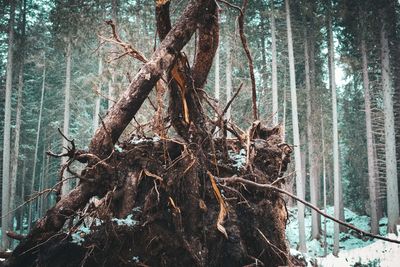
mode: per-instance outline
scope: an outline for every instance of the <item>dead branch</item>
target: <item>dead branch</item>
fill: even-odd
[[[105,99],[114,103],[116,102],[116,100],[111,98],[108,96],[107,96],[102,93],[101,92],[96,84],[93,83],[93,91],[94,91],[96,95],[100,96]],[[129,82],[131,82],[130,79]]]
[[[257,100],[256,91],[256,87],[253,62],[247,42],[247,39],[244,33],[244,14],[247,6],[248,0],[244,0],[242,8],[238,18],[239,28],[240,38],[247,57],[248,59],[249,69],[252,87],[252,100],[253,116],[254,120],[258,120]]]
[[[227,178],[215,178],[218,182],[235,183],[241,183],[250,185],[259,188],[264,188],[273,190],[286,195],[302,203],[315,211],[325,217],[354,231],[358,233],[362,236],[367,236],[376,239],[378,239],[393,243],[400,244],[400,240],[397,240],[377,235],[367,232],[356,227],[350,224],[335,218],[332,216],[322,211],[316,206],[300,198],[285,190],[270,184],[262,184],[235,176]]]
[[[238,95],[243,85],[243,83],[241,83],[236,91],[232,97],[228,102],[225,107],[222,113],[222,116],[224,116],[232,103],[234,100]]]
[[[242,8],[239,7],[224,0],[216,0],[238,10],[239,12],[238,21],[239,29],[239,33],[243,48],[244,48],[246,56],[248,60],[250,77],[252,86],[252,105],[253,115],[254,121],[258,119],[257,99],[256,92],[256,87],[254,71],[254,66],[251,54],[248,46],[247,39],[244,33],[244,15],[247,7],[248,1],[249,0],[244,0],[243,3]]]
[[[146,62],[148,61],[145,56],[138,51],[130,44],[123,42],[119,36],[116,30],[116,27],[113,21],[112,20],[108,20],[104,22],[112,28],[113,39],[114,38],[116,42],[115,43],[121,46],[125,51],[122,55],[119,56],[115,59],[118,59],[124,56],[125,55],[129,55],[138,60],[144,63],[148,63]]]
[[[71,145],[71,147],[68,147],[64,148],[68,151],[66,153],[62,153],[56,154],[50,151],[47,151],[46,154],[50,156],[56,157],[57,158],[66,157],[73,158],[76,151],[76,147],[74,141],[74,139],[70,139],[66,137],[62,131],[58,127],[58,131],[62,137],[68,141]]]

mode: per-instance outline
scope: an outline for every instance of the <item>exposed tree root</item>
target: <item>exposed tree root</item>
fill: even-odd
[[[244,155],[239,152],[244,149],[238,141],[229,143],[231,157],[222,157],[225,144],[221,139],[215,139],[215,156],[206,151],[200,152],[195,144],[184,144],[172,140],[134,139],[118,145],[119,149],[112,154],[107,162],[115,172],[110,180],[103,198],[92,200],[90,205],[80,212],[70,212],[63,215],[71,218],[70,227],[49,233],[45,241],[32,247],[28,254],[34,261],[27,260],[11,266],[56,266],[228,266],[242,266],[258,262],[268,266],[288,265],[288,254],[284,234],[287,216],[284,202],[277,193],[260,190],[253,190],[240,184],[227,187],[210,178],[239,175],[258,182],[271,183],[279,178],[280,169],[285,170],[288,160],[282,161],[284,150],[280,145],[281,137],[275,134],[260,138],[258,132],[256,138],[252,140],[257,158],[253,163],[254,174],[244,168]],[[105,172],[103,165],[97,165],[96,172]],[[76,244],[76,235],[82,238],[81,245]],[[269,130],[264,133],[280,133],[275,130]],[[226,210],[221,217],[221,206]],[[114,218],[120,218],[121,226]],[[217,190],[220,197],[214,197]],[[223,227],[225,235],[219,230]],[[129,217],[132,221],[122,220]],[[90,232],[81,230],[90,228]]]

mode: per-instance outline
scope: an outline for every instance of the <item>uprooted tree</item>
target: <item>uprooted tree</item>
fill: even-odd
[[[8,266],[235,266],[252,265],[271,266],[288,265],[289,257],[284,233],[287,217],[285,204],[279,193],[273,190],[253,186],[243,180],[264,184],[271,184],[279,188],[288,163],[291,148],[282,142],[280,127],[268,128],[259,121],[255,121],[246,132],[223,119],[225,110],[218,107],[211,101],[203,90],[218,45],[219,31],[217,6],[214,0],[192,0],[172,27],[169,15],[169,1],[157,0],[156,5],[157,30],[161,42],[149,60],[127,46],[129,54],[145,62],[121,97],[108,112],[92,139],[88,151],[76,149],[72,139],[68,153],[52,156],[64,156],[69,158],[63,170],[73,172],[68,164],[78,161],[87,165],[81,173],[72,173],[81,180],[78,186],[59,200],[21,241],[3,265]],[[169,94],[168,120],[178,135],[173,138],[168,136],[163,124],[165,120],[160,109],[157,134],[159,138],[146,139],[135,135],[129,140],[119,141],[120,136],[138,111],[153,88],[160,92],[168,90]],[[194,64],[190,67],[185,55],[180,52],[196,30],[198,34]],[[206,102],[219,116],[211,120],[202,109]],[[231,155],[243,155],[244,163],[241,167]],[[114,39],[118,37],[114,24],[109,22],[113,29]],[[222,133],[217,138],[214,134],[216,128]],[[226,138],[228,130],[236,138]],[[74,236],[78,235],[79,242],[71,242]],[[257,112],[255,105],[253,109],[255,116]]]

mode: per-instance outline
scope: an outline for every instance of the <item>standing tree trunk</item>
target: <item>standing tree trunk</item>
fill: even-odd
[[[214,95],[215,99],[219,102],[220,98],[220,56],[219,54],[220,50],[218,46],[215,57],[215,70],[214,87]]]
[[[24,79],[25,47],[25,36],[26,14],[26,0],[24,0],[23,3],[22,17],[21,42],[20,51],[21,49],[20,65],[18,77],[18,92],[16,114],[16,119],[14,135],[15,136],[14,145],[12,156],[10,190],[10,204],[9,208],[10,212],[10,218],[12,229],[13,227],[13,221],[15,213],[14,211],[15,207],[15,201],[17,181],[17,177],[19,160],[20,132],[21,126],[21,117],[23,98]]]
[[[38,154],[40,135],[42,116],[44,97],[45,88],[46,76],[46,70],[45,59],[44,57],[44,62],[42,78],[42,85],[41,96],[40,105],[36,135],[36,139],[34,155],[33,163],[32,178],[31,183],[30,194],[33,195],[35,190],[36,170],[38,155]],[[28,225],[28,230],[31,229],[31,225],[33,217],[34,217],[33,210],[33,205],[35,201],[31,201],[29,206]]]
[[[304,46],[305,60],[305,78],[306,82],[307,104],[307,130],[308,160],[310,183],[310,193],[311,203],[316,206],[318,206],[318,180],[319,176],[318,171],[318,161],[316,145],[315,130],[315,110],[314,106],[315,104],[312,100],[315,96],[313,95],[315,92],[311,86],[310,67],[310,60],[309,47],[310,43],[308,40],[309,37],[306,30],[304,38],[305,42]],[[311,237],[314,239],[319,239],[321,230],[320,223],[317,212],[314,210],[311,211],[312,216],[311,233]]]
[[[66,74],[65,87],[64,110],[63,135],[67,136],[69,135],[70,113],[70,105],[71,83],[71,70],[72,48],[72,42],[71,37],[67,38],[66,62]],[[66,195],[71,189],[70,179],[66,179],[66,175],[63,175],[62,178],[63,179],[61,187],[61,195]],[[69,144],[67,139],[63,138],[62,141],[63,148],[67,148]],[[65,165],[67,160],[65,156],[61,160],[61,166]]]
[[[272,64],[272,105],[273,121],[273,125],[277,125],[278,123],[279,118],[278,109],[278,96],[277,75],[277,59],[276,38],[276,29],[275,18],[273,1],[271,1],[271,42]]]
[[[116,76],[115,67],[115,63],[113,62],[112,61],[109,67],[111,78],[108,83],[108,109],[110,109],[114,103],[114,99],[116,99],[115,92],[115,84]],[[118,26],[117,15],[118,17],[118,0],[112,0],[112,6],[111,15],[114,25]],[[118,49],[116,45],[111,45],[111,49]]]
[[[365,106],[366,126],[367,145],[368,165],[369,196],[370,204],[371,228],[371,232],[374,234],[378,234],[379,228],[379,220],[377,214],[377,190],[376,186],[377,180],[376,173],[377,175],[375,160],[373,139],[372,122],[371,99],[370,95],[369,84],[368,66],[367,55],[367,51],[365,42],[364,37],[361,42],[362,66],[363,77],[364,95]]]
[[[294,144],[295,167],[296,179],[296,186],[297,196],[302,199],[304,199],[304,195],[303,186],[304,181],[302,176],[301,159],[299,128],[298,122],[297,99],[296,86],[295,69],[293,49],[293,45],[291,25],[290,14],[290,9],[289,0],[285,0],[286,8],[286,18],[287,28],[288,44],[289,64],[290,84],[292,111],[293,138]],[[302,253],[307,251],[306,244],[305,230],[304,211],[304,204],[298,203],[298,210],[299,232],[299,249]]]
[[[229,38],[229,36],[227,36],[226,39],[226,103],[231,99],[232,91],[232,61],[231,46]],[[231,107],[230,105],[226,113],[226,118],[227,122],[229,122],[231,118]]]
[[[8,45],[8,54],[6,72],[6,85],[5,104],[4,109],[5,113],[4,120],[3,157],[2,180],[2,199],[1,226],[3,235],[2,236],[1,247],[5,249],[9,248],[10,243],[9,239],[5,233],[10,229],[9,209],[10,197],[10,147],[11,115],[11,98],[12,92],[13,60],[14,36],[14,26],[15,6],[15,2],[11,0],[10,5],[9,36]]]
[[[387,202],[388,224],[388,233],[397,233],[396,227],[399,217],[399,207],[398,188],[397,173],[396,150],[393,103],[393,89],[390,82],[390,74],[389,51],[388,40],[384,22],[383,21],[381,31],[381,49],[382,71],[382,80],[384,107],[384,117],[385,139],[386,174]]]
[[[98,75],[99,81],[97,91],[98,91],[96,95],[95,102],[95,109],[93,117],[93,133],[95,132],[99,124],[100,107],[101,101],[102,84],[101,79],[102,81],[102,70],[103,72],[102,63],[102,59],[100,55],[99,59],[98,68]]]
[[[327,213],[327,186],[326,179],[327,181],[326,175],[326,171],[325,150],[325,137],[324,120],[322,115],[323,113],[323,109],[321,105],[321,130],[322,150],[322,158],[323,178],[323,204],[324,212]],[[324,229],[323,233],[324,237],[323,245],[324,249],[324,256],[328,255],[327,254],[327,250],[328,246],[327,241],[327,219],[328,218],[324,217]]]
[[[341,184],[340,179],[339,154],[338,126],[337,117],[337,97],[336,93],[335,72],[334,49],[333,37],[332,24],[332,20],[329,15],[328,21],[328,25],[329,43],[328,48],[329,52],[329,56],[330,84],[332,96],[332,118],[333,128],[332,126],[333,134],[333,165],[334,187],[334,212],[335,218],[340,219],[340,214],[341,190],[340,188]],[[339,251],[339,235],[340,231],[339,224],[334,223],[334,243],[333,254],[337,256]]]
[[[27,171],[26,164],[26,160],[23,160],[22,170],[21,189],[21,203],[19,204],[23,204],[25,201],[25,187],[26,169]],[[24,225],[25,211],[25,207],[24,205],[20,208],[19,212],[18,216],[19,216],[20,225],[19,230],[20,234],[24,233]]]
[[[214,82],[214,97],[218,104],[218,106],[221,106],[220,97],[220,57],[219,52],[220,54],[220,49],[218,45],[218,47],[215,56],[215,64],[214,69],[215,73]],[[223,130],[216,127],[214,133],[217,136],[221,136],[221,135],[220,131]],[[216,112],[215,117],[216,115],[216,119],[218,119],[218,115]]]

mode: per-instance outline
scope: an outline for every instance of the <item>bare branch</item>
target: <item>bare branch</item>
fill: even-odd
[[[244,0],[243,3],[242,8],[239,7],[224,0],[218,0],[218,1],[238,10],[239,12],[238,21],[240,38],[248,60],[250,77],[251,78],[252,90],[252,105],[253,115],[254,121],[258,119],[257,99],[256,92],[256,87],[253,62],[250,51],[248,46],[247,39],[244,33],[244,14],[247,7],[248,1],[249,0]]]
[[[224,116],[232,103],[234,100],[238,95],[243,85],[243,83],[241,83],[235,93],[232,97],[228,102],[225,107],[222,113],[222,116]]]
[[[128,54],[134,58],[144,63],[147,63],[148,61],[145,56],[138,51],[130,44],[123,42],[120,38],[116,30],[116,27],[113,21],[112,20],[109,20],[105,21],[106,24],[111,26],[112,30],[113,37],[116,41],[116,43],[122,47],[125,51],[126,52],[116,58],[117,59],[121,58],[122,57],[127,54]]]

